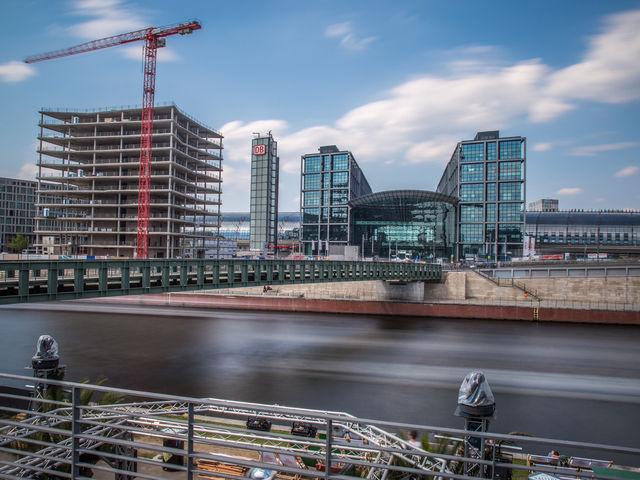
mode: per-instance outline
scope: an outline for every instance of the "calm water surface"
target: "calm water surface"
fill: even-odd
[[[209,397],[343,411],[364,417],[448,427],[462,427],[462,421],[454,415],[458,387],[465,374],[474,369],[484,370],[497,400],[497,417],[489,429],[496,432],[524,431],[537,436],[636,446],[640,424],[640,328],[382,317],[135,307],[104,306],[81,304],[41,304],[0,309],[0,371],[25,375],[39,334],[51,334],[59,341],[61,362],[67,365],[67,380],[96,379],[100,374],[109,378],[108,386],[200,397]]]

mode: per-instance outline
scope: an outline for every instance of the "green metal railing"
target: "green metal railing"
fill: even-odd
[[[144,260],[112,259],[106,260],[38,260],[0,261],[0,304],[61,300],[83,298],[226,288],[268,285],[349,281],[381,280],[402,282],[417,281],[441,281],[441,266],[435,264],[339,261],[289,260],[198,260],[192,259],[170,260]]]

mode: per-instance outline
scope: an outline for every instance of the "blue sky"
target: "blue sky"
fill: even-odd
[[[35,178],[38,108],[96,108],[142,103],[142,43],[132,44],[25,66],[21,61],[28,56],[150,26],[160,26],[197,18],[204,28],[187,37],[169,37],[158,62],[156,102],[175,102],[182,110],[225,134],[223,211],[248,211],[251,133],[272,131],[279,143],[281,162],[280,211],[298,211],[300,156],[329,143],[352,151],[375,191],[404,188],[434,190],[457,141],[474,137],[476,131],[499,129],[503,136],[518,135],[528,137],[527,201],[559,197],[561,208],[607,209],[640,208],[640,1],[426,1],[187,1],[86,0],[82,1],[6,0],[2,5],[0,65],[0,143],[0,176]]]

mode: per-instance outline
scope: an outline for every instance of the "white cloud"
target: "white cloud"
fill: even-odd
[[[406,158],[410,164],[429,163],[433,163],[444,166],[449,160],[456,144],[462,137],[460,136],[441,136],[430,140],[418,143],[410,147],[406,154]]]
[[[33,181],[36,177],[38,172],[38,168],[35,162],[29,162],[22,165],[20,169],[16,175],[16,178]]]
[[[0,65],[0,79],[4,82],[19,82],[28,78],[36,74],[36,69],[30,65],[17,61],[11,61]]]
[[[345,22],[329,25],[325,30],[325,37],[330,38],[340,38],[340,43],[343,48],[352,51],[358,51],[365,50],[371,42],[373,42],[377,37],[373,36],[364,38],[359,38],[354,32],[353,26],[351,22]]]
[[[627,149],[636,147],[640,146],[640,142],[619,142],[615,143],[584,146],[573,148],[569,153],[569,155],[574,156],[596,156],[599,152],[613,151]]]
[[[539,143],[533,146],[531,150],[538,152],[543,152],[548,151],[552,148],[552,144],[547,142],[548,143]]]
[[[68,28],[69,32],[78,37],[83,39],[90,40],[108,37],[141,29],[147,27],[141,15],[133,8],[129,6],[122,0],[76,0],[73,5],[73,14],[80,16],[92,17],[91,20],[76,24]]]
[[[636,166],[629,166],[620,170],[614,174],[614,177],[620,178],[624,178],[629,177],[634,175],[640,171],[640,167]]]
[[[566,188],[562,188],[557,191],[556,192],[557,195],[576,195],[581,194],[583,190],[581,188],[575,187],[564,187]]]
[[[142,61],[143,57],[143,50],[144,46],[143,42],[139,42],[139,44],[125,47],[120,47],[119,49],[122,53],[124,57],[128,58],[133,60]],[[174,51],[168,47],[158,49],[158,62],[169,62],[176,61],[180,59],[179,55]]]
[[[549,96],[561,99],[582,99],[610,103],[621,103],[640,99],[640,40],[640,10],[633,10],[612,15],[606,18],[605,27],[601,33],[592,37],[589,43],[589,47],[582,61],[556,72],[549,77],[546,92]]]
[[[272,130],[278,142],[283,179],[290,175],[290,181],[282,181],[293,197],[299,186],[300,155],[313,152],[321,145],[334,145],[352,151],[367,175],[367,164],[376,164],[383,171],[410,165],[443,165],[448,161],[457,141],[471,137],[475,131],[504,129],[526,117],[532,122],[549,122],[568,111],[579,107],[576,101],[580,99],[609,102],[613,98],[607,92],[622,88],[620,99],[635,99],[635,84],[640,90],[640,62],[636,62],[635,31],[629,24],[637,25],[640,18],[640,10],[610,18],[604,30],[590,42],[581,63],[556,71],[537,58],[513,63],[500,62],[483,53],[493,51],[487,46],[468,46],[438,74],[425,74],[414,77],[380,94],[376,100],[349,110],[333,122],[292,131],[286,121],[277,119],[249,122],[230,122],[221,129],[225,137],[225,159],[244,162],[248,166],[251,133]],[[593,90],[588,89],[590,79],[569,76],[573,68],[584,69],[594,61],[600,67],[614,68],[616,74],[600,78]],[[637,147],[640,142],[621,142],[602,145],[583,146],[572,150],[571,155],[595,155],[600,152]],[[348,22],[330,25],[325,32],[326,37],[344,39],[353,32],[352,24]],[[578,187],[559,189],[558,195],[575,195],[583,192]],[[549,151],[553,144],[543,142],[531,147],[535,152]],[[591,95],[578,94],[570,85],[575,81],[577,91],[599,93]],[[615,50],[615,60],[604,58],[611,49]],[[625,46],[625,40],[631,41],[635,45]],[[568,82],[566,88],[560,88],[562,82]],[[504,132],[518,134],[523,132]]]
[[[267,134],[270,130],[277,140],[288,127],[287,123],[281,120],[261,120],[247,123],[239,121],[233,121],[221,126],[220,131],[224,137],[223,144],[225,161],[242,162],[248,164],[251,162],[251,150],[250,152],[251,139],[254,133]]]

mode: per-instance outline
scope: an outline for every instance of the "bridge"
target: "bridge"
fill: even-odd
[[[38,260],[0,261],[0,304],[63,300],[84,298],[186,291],[238,287],[306,283],[379,280],[402,282],[424,281],[439,282],[442,277],[441,267],[437,264],[381,262],[293,260],[247,260],[233,259],[215,260],[193,259],[158,259],[146,260],[124,259],[108,259],[104,260]]]

